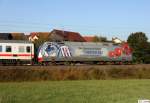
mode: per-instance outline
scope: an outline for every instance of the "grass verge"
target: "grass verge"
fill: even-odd
[[[56,81],[36,82],[31,82],[11,83],[0,83],[0,103],[137,103],[138,99],[150,99],[150,80],[143,79],[141,80],[130,80],[126,79],[128,80],[100,80],[72,81]]]

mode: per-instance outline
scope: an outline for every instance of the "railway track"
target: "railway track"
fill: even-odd
[[[150,64],[135,64],[133,65],[73,65],[75,66],[71,65],[71,66],[66,65],[62,65],[48,66],[30,66],[32,65],[24,66],[0,66],[0,69],[93,69],[91,68],[103,69],[116,68],[117,70],[117,68],[121,69],[119,68],[124,69],[126,69],[131,68],[129,69],[134,68],[132,69],[137,68],[143,68],[150,69]]]

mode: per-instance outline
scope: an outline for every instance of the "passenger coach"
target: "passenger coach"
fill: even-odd
[[[33,43],[29,42],[30,41],[14,40],[0,40],[0,64],[27,64],[32,63],[32,61],[34,57],[34,47]]]

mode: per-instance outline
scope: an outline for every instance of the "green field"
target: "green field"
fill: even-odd
[[[11,83],[0,83],[0,103],[137,103],[138,99],[150,99],[150,80],[91,80],[89,81],[56,81],[36,82],[31,82]]]

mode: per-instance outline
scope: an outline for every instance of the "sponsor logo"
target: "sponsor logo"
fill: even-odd
[[[61,51],[63,57],[71,57],[71,54],[68,46],[62,46],[60,47]]]

